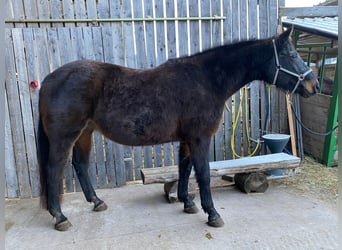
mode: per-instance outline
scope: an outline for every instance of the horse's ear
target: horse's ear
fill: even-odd
[[[289,29],[288,29],[279,36],[278,40],[280,43],[281,44],[285,43],[286,41],[291,40],[291,38],[293,31],[294,27],[293,26]]]

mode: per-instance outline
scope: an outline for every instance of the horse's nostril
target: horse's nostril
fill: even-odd
[[[317,94],[320,90],[320,87],[318,81],[316,85],[315,86],[315,90]]]

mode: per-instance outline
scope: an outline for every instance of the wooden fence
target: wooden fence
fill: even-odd
[[[160,1],[150,0],[128,1],[94,0],[54,0],[46,1],[26,0],[8,0],[5,4],[7,16],[6,21],[6,99],[5,128],[6,162],[5,166],[6,182],[5,196],[9,198],[20,197],[35,197],[39,195],[39,176],[36,151],[36,133],[38,118],[38,91],[30,89],[28,83],[32,80],[42,81],[47,74],[65,63],[79,59],[93,59],[138,68],[149,68],[161,64],[169,58],[192,54],[214,46],[246,39],[269,37],[276,34],[277,24],[277,1],[269,0],[189,0],[185,1],[169,0]],[[146,147],[131,147],[118,145],[95,132],[91,161],[90,174],[93,185],[97,188],[113,187],[122,185],[129,181],[140,180],[140,168],[159,167],[177,164],[178,143],[171,143]],[[237,155],[246,156],[255,145],[249,142],[249,138],[260,139],[267,115],[267,89],[263,83],[253,82],[248,87],[237,92],[227,103],[228,109],[224,111],[222,123],[211,144],[210,160],[232,159]],[[284,95],[273,88],[271,88],[271,121],[267,131],[278,132],[286,132],[287,126]],[[80,185],[70,164],[65,170],[65,192],[81,191]],[[235,143],[231,146],[232,135]]]

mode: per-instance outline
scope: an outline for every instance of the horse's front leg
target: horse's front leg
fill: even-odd
[[[178,192],[178,199],[184,203],[184,212],[189,213],[197,213],[198,209],[195,204],[190,198],[188,192],[189,177],[191,172],[192,167],[192,163],[190,157],[190,150],[188,144],[184,142],[180,142],[179,155],[179,171]]]
[[[210,187],[210,172],[208,156],[210,143],[210,137],[208,138],[198,138],[192,143],[190,148],[191,152],[191,157],[195,170],[196,178],[199,186],[200,192],[201,204],[203,209],[205,213],[208,213],[208,225],[215,227],[223,227],[224,223],[221,217],[215,208],[213,202]]]

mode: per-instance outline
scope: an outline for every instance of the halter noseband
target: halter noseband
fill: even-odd
[[[303,81],[306,76],[311,72],[312,72],[312,69],[310,67],[306,72],[302,74],[298,74],[288,70],[282,67],[279,62],[276,46],[275,41],[276,40],[272,39],[275,56],[276,64],[276,71],[273,82],[273,84],[274,86],[278,77],[279,71],[282,71],[290,75],[294,76],[298,78],[298,80],[294,88],[291,93],[291,95],[295,92],[299,85],[301,81]]]

